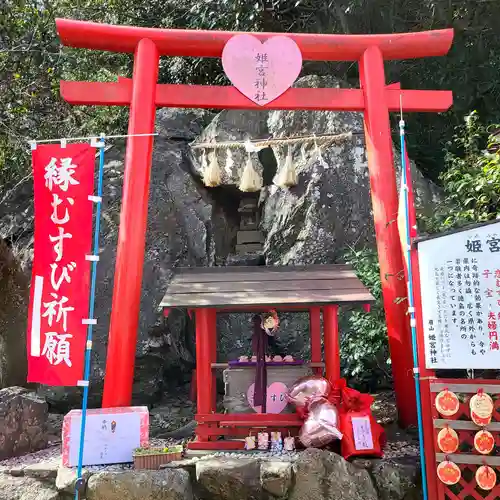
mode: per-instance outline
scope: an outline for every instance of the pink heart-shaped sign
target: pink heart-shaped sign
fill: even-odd
[[[267,387],[266,409],[266,413],[277,414],[281,413],[286,408],[287,404],[286,396],[288,393],[288,389],[286,385],[280,382],[275,382]],[[253,384],[248,388],[247,395],[247,399],[251,407],[258,413],[262,413],[262,406],[254,407],[254,398],[255,384]]]
[[[222,63],[224,71],[231,82],[241,93],[260,106],[264,106],[278,97],[291,87],[299,75],[302,67],[302,55],[297,45],[292,39],[285,36],[277,36],[269,38],[263,43],[251,35],[244,34],[234,36],[226,43],[222,55]]]

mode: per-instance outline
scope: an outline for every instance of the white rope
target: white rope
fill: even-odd
[[[158,136],[158,133],[148,133],[146,134],[135,134],[113,135],[109,135],[109,136],[102,134],[98,136],[78,137],[64,138],[40,140],[28,140],[27,142],[30,144],[36,144],[57,142],[74,141],[82,140],[103,139],[127,138],[130,137],[139,137]]]
[[[327,144],[338,142],[352,138],[353,134],[351,131],[346,133],[331,135],[316,135],[301,137],[295,137],[279,139],[234,141],[220,142],[194,143],[191,144],[191,148],[196,149],[232,149],[239,148],[248,149],[249,142],[256,150],[276,145],[289,144],[302,144],[308,142]]]

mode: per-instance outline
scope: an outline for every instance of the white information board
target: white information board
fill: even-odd
[[[133,449],[146,445],[149,439],[149,415],[147,407],[127,407],[123,408],[93,409],[88,410],[85,429],[83,461],[83,465],[100,465],[133,462]],[[81,410],[73,410],[65,416],[63,427],[63,465],[74,468],[78,463],[81,429]]]
[[[424,331],[426,367],[430,369],[497,369],[500,365],[500,346],[499,342],[500,314],[500,220],[491,223],[419,242],[418,249],[421,286],[423,323]]]

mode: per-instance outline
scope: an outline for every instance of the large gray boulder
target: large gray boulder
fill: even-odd
[[[275,138],[348,133],[358,134],[329,146],[316,145],[312,142],[291,146],[294,166],[298,176],[298,185],[290,189],[283,189],[273,185],[268,188],[263,206],[262,227],[266,234],[265,251],[267,263],[275,265],[299,265],[337,262],[343,255],[348,245],[373,242],[374,234],[372,219],[366,154],[364,146],[362,117],[361,113],[345,112],[340,113],[320,111],[313,112],[299,111],[271,111],[268,118],[269,133]],[[336,86],[337,82],[333,79],[323,79],[316,77],[305,77],[297,82],[298,87],[313,87]],[[275,157],[284,158],[284,148],[274,146]]]
[[[92,475],[88,481],[87,490],[87,500],[193,500],[192,489],[188,472],[180,469],[166,469],[161,471],[104,472]]]
[[[46,447],[48,442],[47,429],[48,409],[47,404],[33,393],[21,387],[13,387],[0,390],[0,460],[40,450]]]
[[[278,111],[270,111],[268,118],[269,133],[273,138],[352,133],[352,138],[344,139],[329,145],[311,142],[292,146],[293,163],[298,175],[298,185],[287,190],[273,185],[265,189],[262,197],[263,213],[261,226],[266,235],[265,247],[266,263],[273,265],[299,265],[333,263],[339,262],[349,247],[373,245],[375,240],[367,157],[363,129],[363,115],[357,112],[299,111]],[[420,209],[432,210],[431,203],[437,199],[438,192],[435,186],[424,178],[412,164],[416,201]],[[339,87],[339,81],[332,77],[307,76],[297,81],[296,87]],[[285,152],[283,147],[272,146],[280,168]],[[400,176],[400,159],[395,150],[395,173],[398,183]]]
[[[365,470],[358,468],[344,460],[341,456],[323,450],[309,449],[302,453],[294,465],[295,473],[295,485],[289,497],[290,500],[378,500],[378,495],[369,473]]]

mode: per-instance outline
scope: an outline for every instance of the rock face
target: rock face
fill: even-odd
[[[262,226],[267,235],[265,245],[266,263],[276,265],[298,265],[328,263],[337,262],[348,245],[373,242],[373,232],[367,163],[364,145],[362,114],[349,112],[337,113],[329,112],[271,111],[268,118],[269,134],[275,138],[331,134],[354,133],[353,137],[328,146],[311,143],[291,146],[294,165],[298,175],[298,185],[290,189],[282,189],[273,185],[268,188],[264,205]],[[313,77],[307,77],[297,81],[297,86],[304,87],[336,86],[336,80]],[[280,165],[284,160],[285,150],[280,147],[272,147]]]
[[[188,472],[181,470],[166,470],[164,471],[141,471],[117,473],[107,472],[92,475],[89,480],[87,488],[87,500],[193,500],[191,485]]]
[[[20,387],[12,387],[0,390],[0,460],[40,450],[47,446],[47,425],[48,411],[47,404],[33,393]]]
[[[240,500],[259,500],[262,496],[263,489],[260,480],[260,465],[257,460],[247,459],[228,459],[223,461],[215,459],[201,461],[196,464],[196,477],[198,485],[201,491],[202,498],[216,498],[222,500],[232,500],[236,498]]]
[[[295,466],[295,486],[289,498],[291,500],[350,500],[354,499],[363,500],[378,500],[378,495],[369,473],[350,464],[338,455],[318,450],[309,450],[301,455]]]
[[[28,279],[20,268],[19,263],[14,256],[12,250],[6,242],[0,238],[0,388],[26,384],[27,363],[25,335],[27,326],[28,290]]]
[[[348,246],[374,245],[374,232],[367,159],[364,139],[362,114],[353,112],[299,111],[270,111],[268,118],[269,135],[275,138],[332,134],[353,133],[352,138],[325,145],[311,143],[292,146],[293,161],[298,175],[298,185],[290,189],[283,189],[271,185],[264,194],[262,228],[267,234],[265,246],[266,263],[274,265],[301,265],[339,262]],[[419,206],[428,206],[436,195],[436,189],[419,174],[414,167],[413,181]],[[308,76],[297,81],[296,87],[339,87],[339,82],[331,77]],[[285,154],[285,149],[273,146],[279,169]],[[395,153],[396,176],[399,180],[399,156]]]
[[[0,474],[0,500],[62,500],[58,492],[55,488],[48,484],[28,477],[13,477],[9,475]]]
[[[417,500],[423,497],[420,487],[415,486],[420,484],[420,470],[416,466],[417,462],[412,459],[402,458],[398,459],[373,461],[370,468],[373,479],[381,500],[395,500],[403,498],[406,500]]]
[[[352,465],[336,454],[325,451],[311,449],[292,456],[274,457],[252,457],[239,455],[196,458],[170,463],[161,471],[120,471],[110,470],[93,473],[84,469],[84,476],[87,482],[86,495],[87,500],[296,500],[416,500],[422,497],[418,487],[417,463],[415,459],[402,460],[357,460]],[[26,467],[19,471],[0,472],[0,500],[14,499],[25,500],[49,500],[74,498],[75,469],[57,468],[52,461]],[[38,486],[45,497],[29,496]],[[28,496],[19,496],[22,487]]]

